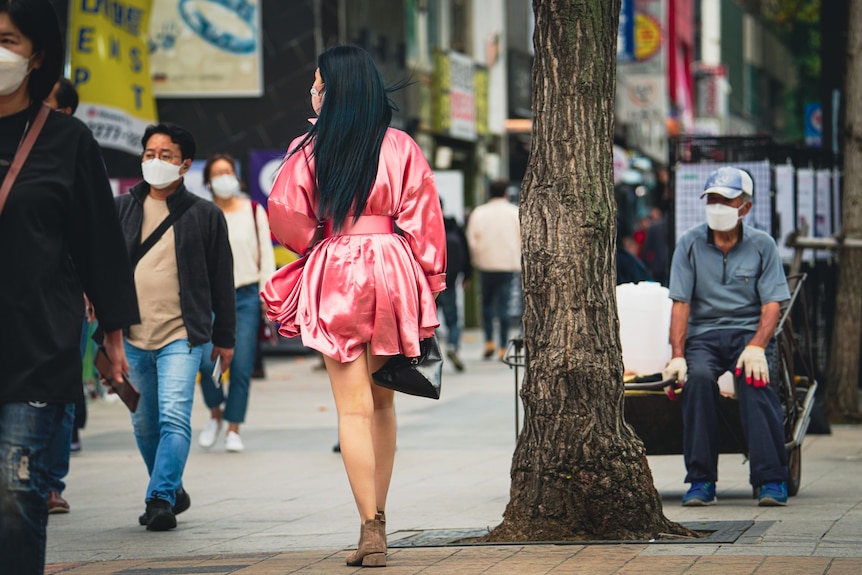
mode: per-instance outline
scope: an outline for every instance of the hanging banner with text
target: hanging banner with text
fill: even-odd
[[[263,73],[261,15],[260,2],[256,0],[154,0],[149,42],[151,71],[155,93],[158,97],[257,97],[263,94]]]
[[[141,138],[147,125],[156,122],[156,112],[147,58],[147,44],[148,28],[152,0],[72,0],[70,5],[69,34],[71,77],[79,93],[80,103],[76,114],[90,129],[101,146],[137,154],[141,152]]]

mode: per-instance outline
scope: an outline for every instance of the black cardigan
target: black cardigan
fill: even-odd
[[[179,269],[180,299],[183,319],[190,344],[196,346],[212,341],[215,346],[233,349],[235,342],[236,319],[235,292],[233,274],[233,263],[226,222],[220,209],[213,203],[193,196],[181,182],[176,190],[166,199],[169,212],[183,196],[192,196],[194,200],[191,206],[173,225],[175,239],[177,264]],[[141,243],[141,228],[143,217],[143,202],[149,191],[149,185],[141,181],[133,187],[128,194],[116,197],[117,209],[128,253]]]

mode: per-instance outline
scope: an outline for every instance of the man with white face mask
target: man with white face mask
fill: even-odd
[[[221,359],[222,370],[227,369],[233,356],[236,322],[232,256],[225,219],[218,207],[190,193],[183,184],[183,176],[189,169],[195,153],[195,143],[191,134],[180,126],[164,123],[147,127],[143,138],[142,173],[145,180],[117,199],[117,209],[135,274],[135,284],[139,294],[140,324],[131,327],[126,334],[125,348],[130,368],[129,377],[140,389],[141,401],[132,419],[137,444],[150,476],[145,498],[146,510],[138,519],[149,531],[164,531],[176,527],[176,516],[190,507],[190,497],[183,487],[182,476],[190,448],[191,432],[190,422],[196,377],[205,345],[212,341],[211,359]]]
[[[682,386],[683,448],[687,474],[685,481],[692,485],[681,501],[684,506],[701,506],[715,504],[719,445],[718,376],[731,369],[736,374],[736,393],[750,461],[750,483],[759,489],[759,506],[785,505],[787,501],[787,456],[784,444],[783,415],[778,397],[770,383],[768,357],[774,357],[773,335],[779,319],[781,302],[789,299],[789,292],[775,242],[771,236],[745,224],[741,219],[751,210],[754,187],[751,175],[737,168],[723,166],[706,178],[705,189],[707,223],[690,228],[677,243],[673,257],[670,280],[670,296],[673,301],[670,335],[672,359],[662,373],[665,380],[675,376]]]

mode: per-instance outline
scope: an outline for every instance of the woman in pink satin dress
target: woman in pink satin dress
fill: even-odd
[[[433,175],[418,145],[406,134],[389,126],[393,109],[381,75],[369,54],[357,46],[338,46],[321,53],[311,92],[313,108],[319,117],[306,134],[293,141],[272,188],[268,203],[272,232],[284,246],[306,257],[276,272],[262,295],[270,307],[269,318],[281,323],[281,334],[302,337],[303,344],[323,353],[337,409],[342,457],[362,523],[358,549],[347,557],[347,565],[386,566],[385,508],[394,460],[396,433],[393,391],[373,384],[371,375],[393,355],[419,356],[419,340],[432,336],[437,325],[435,294],[445,289],[446,247],[444,225]],[[325,231],[323,240],[310,247],[320,222]]]

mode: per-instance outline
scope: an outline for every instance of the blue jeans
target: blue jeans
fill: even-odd
[[[76,412],[76,403],[70,403],[65,405],[63,416],[50,441],[46,466],[47,476],[47,489],[57,491],[62,494],[65,488],[64,477],[68,474],[70,462],[70,447]]]
[[[508,335],[510,322],[509,311],[509,304],[511,297],[514,272],[481,271],[480,275],[481,280],[482,320],[486,343],[493,340],[493,321],[496,315],[500,325],[499,342],[499,348],[506,348],[508,341]]]
[[[46,462],[49,443],[64,415],[65,405],[33,402],[0,403],[0,557],[2,561],[2,572],[11,575],[42,575],[45,563],[46,529],[48,517],[47,504]]]
[[[461,323],[458,316],[457,295],[454,285],[439,293],[436,302],[438,307],[442,312],[445,320],[447,333],[447,344],[450,349],[458,350],[460,348],[461,330]]]
[[[200,368],[201,372],[201,390],[208,409],[214,409],[226,402],[223,416],[226,421],[239,424],[244,422],[248,403],[251,375],[254,366],[261,310],[258,284],[253,284],[236,289],[237,322],[234,355],[230,365],[229,392],[226,399],[223,385],[217,387],[211,378],[214,364],[210,359],[213,347],[211,343],[202,346],[203,351]]]
[[[186,338],[169,343],[158,350],[143,350],[125,342],[125,349],[130,368],[129,378],[139,389],[141,397],[137,410],[131,417],[137,445],[146,465],[150,479],[147,489],[145,501],[158,498],[174,505],[176,492],[182,485],[182,476],[190,448],[191,438],[191,415],[196,375],[200,364],[202,346],[191,347]]]
[[[682,394],[682,404],[684,428],[683,447],[687,475],[685,482],[716,482],[720,441],[718,408],[719,394],[717,378],[726,371],[734,372],[740,354],[753,335],[752,331],[735,329],[719,329],[688,338],[685,353],[688,371]],[[736,379],[736,391],[743,431],[746,438],[750,467],[750,482],[754,487],[769,482],[787,481],[787,457],[784,438],[783,412],[774,386],[778,384],[774,377],[770,377],[771,382],[767,387],[758,389],[746,384],[744,375]],[[766,349],[767,358],[772,358],[775,347],[774,340]]]

